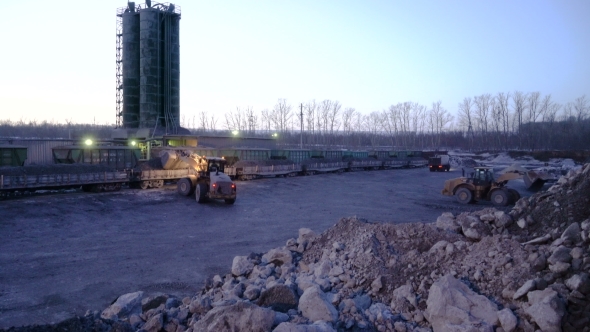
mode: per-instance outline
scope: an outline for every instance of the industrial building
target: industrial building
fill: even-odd
[[[116,123],[118,128],[133,129],[148,128],[153,133],[168,133],[177,134],[180,130],[180,89],[179,23],[181,16],[180,7],[170,3],[153,3],[149,0],[144,4],[136,4],[132,2],[128,2],[126,7],[117,9],[116,58]]]

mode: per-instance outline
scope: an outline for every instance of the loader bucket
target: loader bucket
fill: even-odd
[[[547,175],[543,173],[538,173],[534,171],[528,171],[523,174],[523,180],[526,188],[531,191],[539,191],[547,181],[548,179]]]

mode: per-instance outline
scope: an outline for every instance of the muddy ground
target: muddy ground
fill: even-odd
[[[90,310],[102,310],[121,294],[142,290],[148,293],[164,292],[181,297],[193,295],[202,285],[205,278],[226,273],[234,256],[267,251],[272,248],[284,245],[288,238],[296,237],[299,228],[306,227],[320,233],[336,223],[341,217],[356,216],[372,221],[396,223],[415,222],[434,222],[442,212],[474,211],[490,204],[463,206],[439,193],[445,179],[460,176],[461,169],[445,173],[432,173],[424,168],[412,169],[331,174],[290,178],[274,178],[238,183],[238,198],[235,206],[217,202],[200,205],[192,198],[178,196],[173,184],[157,190],[124,189],[113,193],[55,193],[10,199],[0,202],[0,328],[24,325],[54,323]],[[520,180],[512,184],[524,196],[529,196]]]

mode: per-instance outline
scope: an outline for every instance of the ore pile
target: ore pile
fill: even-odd
[[[90,313],[84,318],[120,331],[442,331],[590,331],[590,212],[590,163],[578,170],[570,172],[547,191],[520,200],[509,213],[491,208],[456,215],[444,213],[432,224],[413,223],[409,224],[372,223],[356,218],[344,218],[319,236],[309,229],[300,229],[298,238],[289,239],[285,246],[265,253],[234,257],[231,272],[224,276],[217,275],[207,281],[202,291],[191,298],[177,299],[166,295],[148,296],[140,292],[123,295],[102,312]]]

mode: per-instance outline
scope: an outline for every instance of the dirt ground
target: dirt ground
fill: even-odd
[[[173,184],[157,190],[124,189],[118,192],[96,194],[79,192],[62,194],[55,193],[8,199],[0,203],[0,328],[25,325],[55,323],[90,310],[102,310],[120,295],[140,290],[150,293],[163,292],[181,297],[193,295],[209,276],[228,273],[234,256],[267,251],[272,248],[284,245],[288,238],[297,237],[298,228],[306,227],[320,233],[336,223],[342,217],[355,216],[371,221],[397,223],[416,222],[434,222],[442,212],[476,211],[490,204],[463,206],[440,193],[445,179],[460,176],[460,169],[445,173],[432,173],[424,168],[320,175],[304,177],[263,179],[247,182],[237,182],[238,198],[234,206],[220,202],[197,204],[194,199],[178,195]],[[511,184],[524,196],[530,195],[520,180]]]

